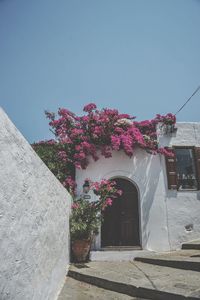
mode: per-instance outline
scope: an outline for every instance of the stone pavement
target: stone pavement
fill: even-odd
[[[184,299],[191,300],[200,299],[200,252],[197,245],[200,245],[200,242],[195,242],[193,249],[190,243],[189,250],[184,250],[161,254],[149,253],[140,257],[136,257],[134,261],[109,262],[99,261],[82,264],[77,264],[71,265],[65,285],[59,299],[57,300],[74,299],[86,299],[113,299],[152,299],[179,300]]]
[[[187,243],[182,244],[182,249],[196,249],[200,250],[200,240],[194,240],[196,241],[192,241]]]
[[[143,263],[136,261],[130,262],[92,262],[86,264],[80,268],[80,265],[75,265],[71,266],[68,276],[107,289],[123,293],[131,296],[148,298],[153,299],[166,299],[170,300],[175,299],[194,299],[200,299],[200,272],[195,271],[184,270]]]
[[[85,283],[68,277],[60,294],[58,298],[58,300],[89,300],[103,300],[101,299],[108,300],[127,300],[138,299],[143,300],[140,298],[134,298],[130,296],[115,292],[96,287],[96,286]]]
[[[151,253],[151,252],[142,256],[135,257],[135,260],[138,261],[151,264],[163,266],[166,266],[174,268],[187,270],[200,271],[200,251],[198,250],[181,250],[179,251],[175,251],[167,253]]]

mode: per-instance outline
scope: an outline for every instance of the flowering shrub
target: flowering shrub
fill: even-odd
[[[174,125],[176,122],[176,116],[174,114],[170,113],[166,114],[168,115],[163,116],[159,114],[156,115],[156,118],[157,122],[161,122],[164,125]]]
[[[99,199],[95,204],[95,205],[98,209],[105,210],[105,209],[107,206],[111,206],[114,198],[116,198],[120,195],[122,195],[122,190],[117,189],[116,186],[116,182],[112,180],[113,181],[109,180],[103,179],[99,182],[93,182],[95,183],[90,182],[90,188],[98,197],[99,195]]]
[[[101,222],[101,218],[100,215],[97,215],[96,208],[89,201],[82,198],[76,200],[75,201],[72,206],[72,213],[70,217],[70,226],[71,240],[87,239],[91,238],[92,233],[97,234]]]
[[[75,194],[76,184],[74,180],[75,176],[75,168],[73,164],[69,161],[64,163],[64,159],[61,159],[60,154],[61,150],[62,151],[66,154],[66,153],[63,149],[63,145],[60,145],[58,142],[50,140],[52,141],[43,141],[32,145],[33,148],[48,167],[61,183],[66,187],[69,192],[73,195]]]
[[[54,157],[50,156],[53,160],[53,172],[57,174],[62,183],[73,192],[75,187],[73,180],[73,167],[85,169],[89,163],[88,158],[91,156],[95,161],[98,160],[100,154],[107,158],[111,157],[113,150],[117,151],[121,150],[130,157],[132,156],[136,147],[139,147],[147,151],[148,153],[155,154],[159,153],[167,156],[174,155],[168,150],[163,148],[159,148],[157,140],[156,127],[158,123],[167,124],[175,124],[177,118],[172,114],[168,114],[164,116],[158,115],[153,119],[139,122],[135,121],[135,117],[125,114],[120,114],[118,110],[105,108],[99,111],[94,103],[90,103],[82,109],[86,114],[82,116],[77,116],[69,110],[62,108],[58,109],[58,118],[55,113],[46,112],[46,116],[50,120],[49,124],[55,135],[55,140],[44,142],[44,141],[34,144],[33,147],[39,155],[42,153],[41,158],[47,161],[48,154],[46,158],[40,147],[52,150],[53,146]],[[51,170],[50,162],[47,163]],[[58,170],[61,166],[61,173]],[[67,178],[70,174],[71,178]]]
[[[63,186],[67,188],[67,189],[70,193],[71,195],[75,195],[77,185],[74,179],[69,175],[65,180],[63,183]]]
[[[92,234],[98,234],[99,227],[102,221],[102,216],[101,212],[108,206],[112,205],[112,201],[119,195],[121,195],[122,191],[116,188],[116,183],[113,181],[103,179],[101,182],[92,182],[87,179],[86,181],[90,183],[90,189],[92,189],[96,195],[100,196],[97,201],[90,202],[86,199],[82,198],[76,199],[72,205],[72,212],[70,220],[70,226],[71,238],[72,240],[81,239],[87,239],[91,238]]]

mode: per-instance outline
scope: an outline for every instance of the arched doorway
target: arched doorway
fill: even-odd
[[[102,225],[101,232],[101,247],[112,246],[140,246],[139,227],[139,220],[138,197],[138,192],[136,186],[128,180],[123,178],[114,178],[113,180],[117,183],[117,187],[123,191],[123,194],[114,200],[113,199],[113,204],[111,207],[107,207],[104,213],[104,221]]]

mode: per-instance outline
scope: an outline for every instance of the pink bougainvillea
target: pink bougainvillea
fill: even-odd
[[[157,114],[155,120],[156,118],[156,122],[160,122],[164,124],[165,125],[174,125],[176,122],[176,116],[174,114],[170,113],[167,114],[163,116],[164,115]]]
[[[91,205],[95,205],[96,208],[101,210],[105,210],[106,207],[112,205],[114,199],[121,195],[122,195],[122,190],[118,189],[116,185],[116,182],[113,180],[102,179],[100,182],[93,182],[89,179],[86,179],[85,182],[87,182],[89,185],[90,190],[93,190],[94,194],[96,194],[99,198],[99,200],[92,203],[94,204]]]
[[[67,176],[65,181],[63,182],[63,186],[65,186],[72,195],[75,195],[75,193],[77,185],[75,181],[71,176]]]
[[[112,151],[124,151],[125,154],[130,157],[134,155],[134,151],[136,147],[146,150],[148,153],[155,154],[159,153],[168,156],[173,155],[170,151],[164,148],[159,148],[158,145],[156,130],[157,124],[174,125],[176,121],[176,119],[174,115],[170,113],[164,116],[158,115],[153,119],[139,122],[134,120],[136,118],[127,114],[120,114],[118,110],[105,108],[99,111],[94,103],[91,103],[86,105],[83,110],[86,114],[82,116],[77,116],[69,110],[62,108],[58,109],[58,118],[55,113],[46,112],[46,116],[50,120],[49,124],[55,135],[56,140],[41,142],[38,144],[56,144],[58,150],[57,157],[65,164],[71,163],[77,168],[85,169],[89,162],[88,158],[92,157],[96,162],[101,154],[106,158],[112,157]],[[71,186],[73,191],[76,184],[72,182],[72,177],[64,181],[64,186]],[[34,149],[38,145],[34,144]]]
[[[91,202],[83,197],[78,198],[74,199],[72,206],[72,213],[70,217],[70,234],[72,240],[81,239],[91,239],[91,237],[99,232],[99,229],[103,221],[103,211],[107,208],[105,207],[111,206],[114,200],[118,195],[122,193],[122,191],[118,190],[116,183],[112,180],[108,180],[104,179],[99,182],[93,182],[87,178],[84,184],[88,184],[90,189],[91,189],[98,195],[98,199]]]
[[[91,111],[96,109],[97,108],[96,104],[92,103],[89,104],[88,103],[85,107],[84,105],[83,111],[87,112],[91,112]]]

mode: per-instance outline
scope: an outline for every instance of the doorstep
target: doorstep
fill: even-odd
[[[99,250],[102,251],[127,251],[138,250],[142,250],[141,246],[105,246],[107,247],[103,247]]]
[[[149,251],[148,250],[130,249],[130,247],[126,249],[122,249],[122,247],[120,247],[120,249],[111,249],[109,246],[109,249],[106,249],[107,247],[101,250],[93,251],[90,252],[90,261],[130,261],[134,260],[135,257],[139,256],[141,257],[149,254],[150,253],[154,253]]]

